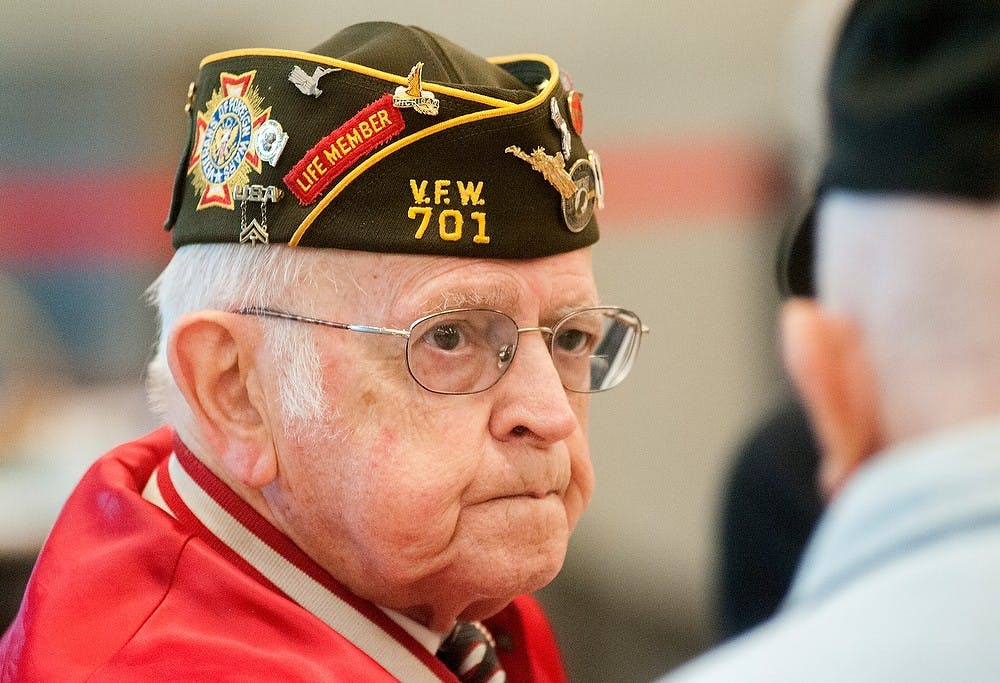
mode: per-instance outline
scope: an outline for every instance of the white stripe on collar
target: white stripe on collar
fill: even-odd
[[[154,469],[142,492],[142,498],[162,509],[175,518],[177,517],[169,507],[162,495],[157,480],[157,475],[158,469]]]
[[[424,646],[431,654],[435,654],[440,649],[441,645],[450,633],[438,633],[429,629],[399,612],[388,608],[379,607],[380,610]]]
[[[194,481],[178,460],[176,454],[171,454],[168,465],[168,474],[177,493],[193,514],[218,538],[293,600],[343,636],[375,660],[390,673],[401,681],[428,682],[440,682],[440,678],[423,664],[410,650],[360,612],[311,577],[265,543],[231,515]]]

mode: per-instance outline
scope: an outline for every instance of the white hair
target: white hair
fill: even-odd
[[[156,352],[148,367],[147,390],[151,407],[160,417],[174,426],[182,438],[197,444],[199,435],[190,410],[180,393],[166,362],[167,341],[175,321],[186,313],[205,309],[233,311],[246,307],[291,307],[297,310],[309,306],[318,281],[323,277],[337,286],[337,280],[321,264],[322,255],[311,249],[299,249],[276,245],[196,244],[181,247],[146,293],[159,311],[160,334]],[[293,435],[304,435],[327,408],[314,336],[305,324],[275,320],[265,327],[265,341],[272,350],[279,371],[278,388],[283,428]],[[305,294],[292,297],[292,292]]]
[[[1000,203],[980,203],[952,199],[836,191],[826,194],[818,215],[817,280],[820,301],[829,309],[852,319],[862,328],[880,388],[886,437],[892,442],[966,421],[1000,415],[1000,307],[994,304],[1000,288]]]

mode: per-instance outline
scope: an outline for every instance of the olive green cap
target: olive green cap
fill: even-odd
[[[582,142],[582,98],[551,58],[537,54],[484,59],[424,29],[379,22],[350,26],[309,52],[268,49],[237,50],[206,56],[189,94],[190,133],[175,183],[173,203],[166,224],[175,248],[192,243],[245,242],[389,252],[492,258],[536,258],[592,245],[599,238],[594,209],[604,203],[600,159]]]

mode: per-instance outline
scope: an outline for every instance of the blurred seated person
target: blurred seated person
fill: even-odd
[[[787,592],[807,542],[821,515],[823,507],[818,478],[819,453],[806,412],[799,401],[789,400],[756,427],[735,455],[726,480],[721,511],[719,572],[717,589],[719,634],[722,639],[733,637],[769,618],[779,607]]]
[[[24,530],[23,509],[32,507],[24,501],[28,492],[23,490],[24,471],[32,463],[24,461],[31,456],[30,444],[38,413],[46,409],[66,385],[65,373],[66,361],[51,326],[14,279],[0,271],[0,306],[3,310],[2,319],[8,323],[0,326],[0,493],[0,556],[0,629],[4,629],[15,616],[41,540]]]
[[[669,675],[670,683],[823,681],[937,683],[941,681],[993,681],[1000,670],[1000,612],[996,604],[1000,549],[1000,348],[997,344],[1000,232],[1000,4],[992,0],[857,0],[846,17],[827,79],[831,144],[815,200],[814,218],[801,224],[790,237],[784,263],[789,289],[781,314],[782,351],[786,368],[808,413],[820,450],[819,479],[827,506],[805,552],[788,595],[774,617]]]

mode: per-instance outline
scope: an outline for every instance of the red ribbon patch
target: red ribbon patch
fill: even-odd
[[[392,94],[387,94],[359,112],[352,118],[319,141],[284,177],[285,184],[303,205],[311,204],[330,184],[334,179],[342,174],[356,161],[397,135],[404,130],[405,124],[400,111],[392,105]]]

